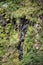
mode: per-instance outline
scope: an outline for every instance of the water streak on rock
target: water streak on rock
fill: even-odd
[[[20,32],[21,36],[20,34],[20,39],[18,47],[19,53],[19,59],[21,60],[23,56],[23,50],[22,46],[24,41],[25,33],[26,35],[26,30],[28,26],[29,22],[28,19],[26,19],[25,15],[24,17],[20,19],[20,30],[21,34]]]

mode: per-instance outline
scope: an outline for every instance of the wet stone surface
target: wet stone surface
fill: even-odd
[[[26,35],[26,30],[28,26],[29,22],[26,18],[26,17],[22,18],[20,20],[20,33],[21,31],[20,35],[21,34],[19,43],[18,47],[19,53],[19,59],[21,60],[23,56],[23,50],[22,46],[24,41],[25,33]]]

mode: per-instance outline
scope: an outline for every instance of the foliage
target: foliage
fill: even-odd
[[[3,1],[0,0],[0,57],[2,58],[3,56],[3,58],[0,62],[1,65],[43,65],[43,5],[41,4],[40,6],[39,3],[36,2],[36,0],[4,0],[6,1],[2,0]],[[19,58],[19,55],[17,47],[19,43],[20,39],[20,34],[19,27],[21,20],[20,22],[20,18],[24,16],[25,14],[26,18],[27,20],[28,18],[29,23],[28,27],[26,31],[26,34],[24,39],[23,48],[23,58],[20,62]],[[38,25],[38,30],[37,28],[38,34],[38,38],[37,36],[35,26],[37,23]],[[36,42],[35,43],[36,38],[37,40],[38,46],[37,44],[38,48],[37,50],[35,46],[34,48],[34,46]],[[16,20],[16,24],[14,24],[15,22]]]

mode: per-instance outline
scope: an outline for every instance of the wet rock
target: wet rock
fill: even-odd
[[[24,41],[25,33],[26,35],[26,30],[28,26],[29,22],[26,18],[25,15],[23,19],[22,17],[20,20],[20,29],[21,33],[19,34],[21,34],[19,43],[18,47],[19,55],[19,59],[21,60],[23,56],[23,50],[22,46]]]

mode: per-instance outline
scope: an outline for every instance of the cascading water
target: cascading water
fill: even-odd
[[[19,59],[21,60],[23,56],[23,50],[22,46],[24,41],[24,39],[26,32],[27,27],[29,23],[28,19],[26,19],[25,15],[23,19],[22,17],[20,20],[20,30],[21,34],[20,32],[21,36],[20,34],[20,39],[18,47],[19,55]]]

